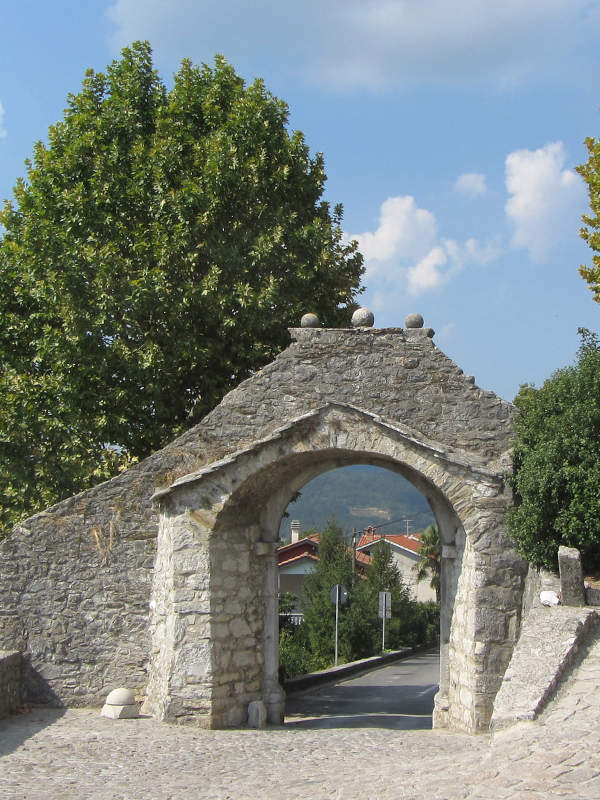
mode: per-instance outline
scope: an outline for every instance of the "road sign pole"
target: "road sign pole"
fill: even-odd
[[[385,636],[386,618],[387,614],[386,601],[387,597],[384,595],[384,607],[383,611],[384,611],[383,615],[382,636],[382,652],[386,651],[385,650]]]
[[[339,602],[340,586],[338,583],[336,586],[336,594],[335,617],[335,658],[334,665],[337,666],[338,664],[338,631],[339,609]]]

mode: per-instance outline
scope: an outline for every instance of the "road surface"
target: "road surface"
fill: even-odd
[[[439,652],[426,652],[336,683],[314,688],[289,698],[286,704],[286,725],[314,728],[363,727],[381,727],[400,730],[430,729],[433,706],[433,699],[438,687],[439,673]]]

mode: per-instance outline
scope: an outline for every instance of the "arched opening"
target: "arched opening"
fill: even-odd
[[[324,472],[304,485],[287,508],[280,527],[280,545],[277,550],[279,586],[279,673],[286,692],[286,723],[326,726],[384,724],[391,728],[430,728],[434,695],[439,684],[439,584],[430,585],[441,559],[437,558],[418,582],[416,571],[422,562],[419,554],[423,530],[430,536],[437,534],[437,522],[425,497],[400,472],[368,464],[355,464]],[[402,650],[406,655],[403,663],[380,665],[376,672],[334,687],[316,686],[306,693],[306,679],[298,676],[334,665],[336,645],[340,664],[379,655],[384,651]],[[330,587],[340,582],[348,589],[348,601],[340,607],[337,643],[334,606],[329,603]],[[379,614],[379,591],[391,591],[390,617],[384,625]],[[429,651],[408,657],[412,647]]]
[[[263,540],[277,544],[281,522],[289,502],[301,488],[318,476],[329,471],[353,465],[369,465],[393,472],[409,481],[427,500],[439,529],[442,546],[440,609],[440,678],[436,706],[442,710],[446,709],[449,683],[448,651],[454,602],[460,574],[465,540],[465,533],[459,518],[443,493],[425,476],[404,462],[372,452],[330,449],[286,455],[273,464],[260,470],[236,490],[230,501],[229,512],[221,514],[215,532],[229,530],[234,519],[244,515],[248,522],[248,509],[257,486],[261,486],[261,502],[256,508],[256,519]],[[273,552],[265,576],[265,634],[264,639],[265,679],[269,694],[282,696],[279,689],[278,574],[275,551]]]

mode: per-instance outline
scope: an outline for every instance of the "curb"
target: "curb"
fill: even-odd
[[[283,686],[286,696],[302,692],[314,686],[334,682],[340,679],[362,672],[366,672],[376,667],[382,666],[388,663],[407,658],[417,653],[436,649],[430,646],[407,648],[390,652],[380,656],[376,656],[348,663],[327,669],[285,680]]]

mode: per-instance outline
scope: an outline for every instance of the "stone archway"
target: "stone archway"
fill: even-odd
[[[211,726],[236,724],[245,718],[248,701],[264,700],[274,721],[281,713],[281,695],[276,680],[276,636],[268,621],[275,612],[275,543],[280,516],[295,488],[329,467],[352,463],[375,463],[400,472],[428,497],[442,531],[444,565],[441,690],[436,701],[435,724],[475,731],[487,729],[494,699],[518,635],[525,568],[507,538],[502,520],[510,500],[501,478],[510,464],[513,406],[481,388],[434,345],[431,328],[386,329],[291,329],[292,343],[274,361],[235,388],[200,423],[156,453],[110,481],[68,499],[21,523],[0,545],[0,649],[21,651],[25,657],[24,701],[72,705],[99,705],[109,690],[126,684],[161,719],[188,719]]]
[[[507,503],[501,476],[448,456],[438,444],[418,438],[411,430],[347,405],[331,404],[293,420],[263,440],[180,480],[157,494],[161,518],[152,604],[153,653],[146,709],[162,719],[188,719],[214,728],[243,722],[249,701],[263,699],[271,722],[280,722],[284,703],[277,677],[277,644],[273,619],[277,613],[277,588],[274,549],[282,514],[293,491],[322,471],[351,463],[369,463],[394,469],[412,481],[426,495],[440,525],[443,547],[442,673],[434,724],[479,731],[488,725],[494,698],[512,650],[518,626],[519,575],[498,569],[506,550],[502,515]],[[498,608],[498,596],[503,595],[502,608]]]

